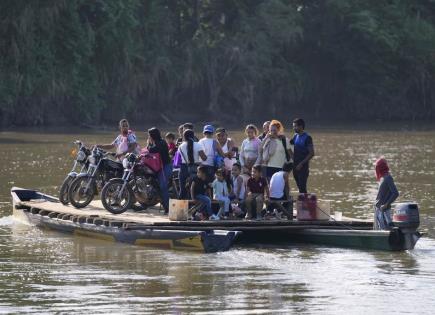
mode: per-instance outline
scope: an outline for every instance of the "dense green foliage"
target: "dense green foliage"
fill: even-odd
[[[122,115],[134,120],[167,119],[180,120],[181,115],[194,119],[224,120],[228,121],[253,120],[265,117],[302,115],[314,119],[334,117],[358,119],[434,119],[435,112],[435,1],[429,0],[116,0],[1,0],[0,5],[0,117],[2,124],[39,125],[62,122],[81,123],[101,123],[118,120]]]

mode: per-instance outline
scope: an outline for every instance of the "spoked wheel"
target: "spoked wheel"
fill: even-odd
[[[68,193],[70,186],[70,185],[74,178],[75,177],[67,176],[64,180],[60,189],[59,194],[59,201],[64,205],[70,204],[69,203],[69,198]]]
[[[77,208],[82,208],[87,206],[93,199],[95,195],[96,190],[96,186],[94,180],[89,176],[80,176],[73,180],[70,187],[68,192],[69,200],[72,205]]]
[[[114,214],[120,214],[124,212],[129,209],[134,202],[134,194],[129,184],[128,186],[127,184],[121,194],[121,190],[125,182],[121,179],[113,179],[106,184],[103,189],[101,195],[101,200],[103,205],[105,209]]]

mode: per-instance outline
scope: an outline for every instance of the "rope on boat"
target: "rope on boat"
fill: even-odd
[[[328,213],[327,212],[322,210],[319,206],[316,205],[316,208],[322,212],[322,213],[326,215],[336,223],[350,230],[357,230],[348,225],[344,224],[339,221],[338,221]]]

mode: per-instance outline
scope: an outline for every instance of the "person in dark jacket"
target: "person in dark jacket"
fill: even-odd
[[[374,230],[386,230],[391,229],[392,225],[391,210],[391,204],[399,197],[399,193],[392,177],[389,171],[389,167],[387,161],[383,158],[381,158],[376,161],[375,166],[376,177],[379,182],[379,186],[378,193],[376,199],[375,205],[374,226]]]
[[[169,200],[168,183],[170,179],[172,172],[172,165],[169,153],[168,146],[165,140],[161,136],[160,130],[154,127],[148,130],[148,144],[147,148],[150,153],[159,153],[161,158],[163,167],[158,173],[158,177],[161,194],[162,201],[162,205],[165,211],[165,214],[167,214],[169,209]]]
[[[293,175],[298,188],[300,193],[307,193],[307,183],[309,175],[309,164],[310,160],[314,157],[314,147],[312,138],[305,130],[305,123],[303,119],[298,118],[293,121],[293,127],[295,134],[290,142],[294,147],[294,153],[293,157],[294,163]]]

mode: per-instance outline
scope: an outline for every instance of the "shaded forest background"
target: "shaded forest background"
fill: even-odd
[[[65,123],[78,124],[99,124],[117,121],[123,116],[135,121],[223,120],[230,122],[257,120],[263,118],[302,115],[317,119],[395,120],[399,119],[430,120],[435,119],[435,0],[159,0],[1,0],[0,7],[0,125],[31,126]]]

